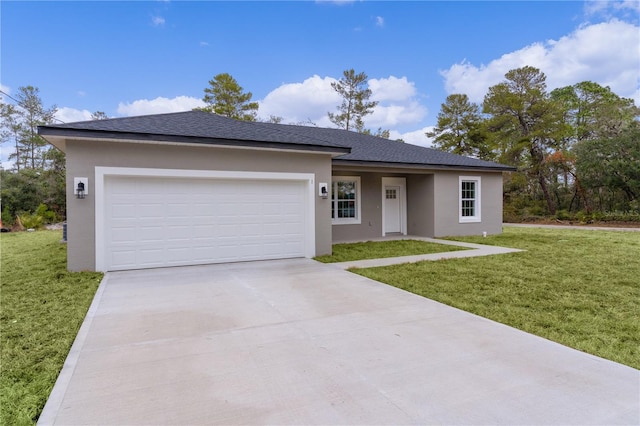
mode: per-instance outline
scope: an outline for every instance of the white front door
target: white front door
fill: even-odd
[[[382,236],[391,233],[396,233],[407,234],[407,211],[406,188],[406,179],[403,177],[383,177],[381,182],[382,196]]]
[[[385,212],[384,225],[384,233],[400,233],[402,230],[400,196],[400,186],[385,186],[384,189],[385,194],[384,205]]]

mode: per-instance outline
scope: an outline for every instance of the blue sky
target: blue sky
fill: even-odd
[[[199,105],[208,81],[217,73],[228,72],[260,103],[259,117],[282,116],[285,123],[310,121],[322,126],[332,126],[326,116],[341,102],[330,86],[348,67],[367,74],[378,108],[365,120],[366,127],[392,129],[392,137],[403,137],[407,142],[425,145],[430,144],[423,132],[435,124],[440,107],[450,93],[466,93],[479,104],[489,86],[501,82],[507,70],[531,64],[546,73],[549,89],[588,80],[609,86],[619,95],[633,98],[640,106],[640,1],[634,0],[599,2],[564,1],[512,2],[366,1],[244,2],[202,1],[38,2],[5,0],[0,3],[1,23],[0,83],[2,91],[14,95],[20,86],[31,85],[38,87],[45,106],[58,105],[58,119],[67,122],[89,119],[90,113],[99,110],[112,117],[187,110]]]

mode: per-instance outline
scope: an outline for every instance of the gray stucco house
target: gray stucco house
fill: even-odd
[[[88,270],[108,271],[212,263],[315,256],[330,253],[333,242],[371,239],[395,233],[431,237],[502,232],[502,173],[511,167],[343,130],[256,122],[242,122],[199,111],[185,112],[42,126],[38,133],[66,154],[67,180],[68,268],[73,271]]]

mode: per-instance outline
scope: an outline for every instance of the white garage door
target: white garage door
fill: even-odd
[[[119,270],[300,257],[304,257],[307,237],[305,181],[247,180],[135,177],[108,176],[105,181],[104,249],[106,270]]]

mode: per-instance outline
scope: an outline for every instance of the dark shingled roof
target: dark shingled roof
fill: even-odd
[[[342,145],[287,132],[285,126],[264,128],[263,123],[240,121],[201,111],[183,112],[88,121],[39,127],[39,133],[44,136],[84,137],[122,139],[210,144],[280,147],[286,149],[303,149],[336,150],[340,152],[347,152]]]
[[[335,129],[268,123],[239,121],[201,111],[184,112],[89,121],[39,127],[39,133],[45,137],[81,137],[175,142],[281,148],[286,149],[301,149],[345,153],[334,158],[335,163],[372,163],[389,166],[421,167],[472,168],[498,170],[513,170],[510,166],[447,153],[437,150],[339,129]]]
[[[435,149],[429,148],[340,129],[334,129],[298,126],[289,126],[302,134],[336,142],[351,149],[350,153],[335,158],[334,162],[387,163],[391,163],[395,165],[420,166],[441,166],[459,168],[484,168],[506,170],[512,170],[512,167],[496,163],[449,153]]]

